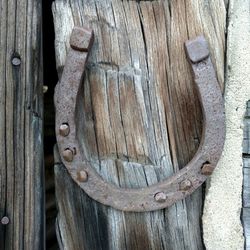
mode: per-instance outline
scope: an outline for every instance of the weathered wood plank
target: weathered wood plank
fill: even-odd
[[[242,217],[244,230],[245,242],[245,250],[249,250],[250,248],[250,209],[248,206],[247,208],[243,208]]]
[[[245,114],[244,124],[243,141],[243,154],[249,154],[250,156],[250,138],[249,140],[250,136],[250,101],[247,102],[246,116]]]
[[[67,53],[68,41],[73,25],[84,25],[94,29],[95,41],[89,60],[82,95],[78,104],[78,133],[82,147],[88,159],[104,179],[118,186],[132,188],[147,186],[157,182],[171,175],[186,164],[196,152],[201,134],[202,120],[199,104],[183,45],[184,41],[202,33],[207,37],[218,74],[218,78],[222,88],[224,75],[225,9],[224,1],[156,1],[86,0],[80,1],[56,0],[53,7],[56,36],[55,46],[58,71],[60,76]],[[164,210],[147,213],[124,213],[102,205],[89,199],[72,181],[62,165],[55,165],[57,203],[59,208],[58,223],[58,237],[62,249],[203,249],[200,225],[202,202],[202,189],[198,190],[190,197]]]
[[[250,208],[250,158],[243,158],[243,207],[246,207]]]
[[[1,142],[0,153],[1,164],[0,171],[0,220],[4,215],[9,218],[10,222],[7,226],[0,225],[0,249],[43,249],[44,245],[44,206],[43,183],[43,141],[42,136],[43,124],[42,77],[41,42],[41,2],[34,0],[29,1],[25,0],[15,1],[17,0],[3,1],[0,1],[0,14],[1,18],[0,25],[0,125],[0,138]]]
[[[243,152],[243,204],[242,221],[244,230],[245,242],[245,249],[248,250],[250,249],[250,132],[250,123],[249,119],[250,115],[250,101],[247,102],[247,107],[244,122],[244,131]]]
[[[243,203],[242,218],[242,222],[244,231],[245,243],[245,249],[248,250],[250,249],[250,197],[250,170],[250,159],[245,158],[244,161],[244,165],[243,180],[244,178],[243,187]]]

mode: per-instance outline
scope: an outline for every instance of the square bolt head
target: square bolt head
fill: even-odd
[[[203,36],[199,36],[193,40],[189,40],[185,42],[185,46],[187,54],[192,63],[197,63],[205,59],[209,56],[209,52],[208,45],[204,37]]]
[[[70,44],[72,48],[73,49],[87,52],[92,45],[94,39],[94,35],[93,30],[81,27],[79,27],[75,26],[72,31],[70,39]]]

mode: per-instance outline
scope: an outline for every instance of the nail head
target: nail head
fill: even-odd
[[[20,58],[16,57],[13,57],[12,60],[12,65],[17,66],[18,66],[22,63],[21,62]]]
[[[59,130],[60,135],[63,136],[67,136],[69,134],[70,130],[69,125],[65,123],[66,124],[61,124]]]
[[[88,173],[84,170],[82,170],[78,172],[78,180],[81,182],[86,182],[88,178]]]
[[[63,157],[66,161],[70,162],[73,161],[73,153],[71,149],[65,149],[63,152]]]
[[[4,216],[1,220],[1,224],[4,225],[8,225],[9,223],[9,218],[6,216]]]
[[[165,202],[167,198],[166,194],[163,192],[158,192],[160,193],[156,193],[154,199],[155,197],[155,201],[160,202]]]
[[[203,165],[201,171],[202,174],[208,176],[210,176],[213,172],[213,171],[215,167],[211,164],[207,163]]]
[[[190,189],[192,186],[192,182],[189,180],[185,180],[181,182],[180,185],[180,190],[186,191]]]

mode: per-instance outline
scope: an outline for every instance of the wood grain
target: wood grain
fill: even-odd
[[[244,122],[244,131],[243,152],[243,200],[242,221],[244,230],[245,242],[245,249],[248,250],[250,249],[250,135],[249,131],[250,131],[249,127],[250,123],[250,101],[247,102],[247,107]]]
[[[53,7],[56,37],[55,45],[58,73],[61,74],[66,57],[70,33],[74,25],[84,25],[93,29],[95,34],[95,41],[88,63],[81,97],[78,102],[78,136],[81,141],[81,149],[102,177],[108,181],[120,187],[135,188],[150,185],[170,176],[184,166],[194,155],[198,147],[202,128],[202,117],[198,99],[183,46],[185,40],[193,38],[200,34],[204,34],[210,45],[212,58],[218,73],[218,79],[223,90],[224,71],[225,29],[226,10],[224,1],[158,1],[84,0],[80,1],[56,0]],[[102,205],[91,200],[72,181],[62,165],[55,165],[57,204],[59,211],[57,228],[61,249],[203,249],[200,221],[202,205],[202,189],[198,190],[191,196],[167,209],[146,213],[124,213]]]
[[[0,218],[7,216],[11,222],[7,226],[0,225],[0,249],[44,249],[44,206],[43,183],[43,120],[42,65],[41,42],[41,2],[34,0],[22,0],[18,1],[14,0],[0,2],[0,14],[1,18],[0,25],[0,125],[0,142],[1,140],[0,153],[1,164],[0,169]],[[16,64],[11,63],[13,59],[16,60]]]
[[[247,109],[244,121],[244,125],[243,140],[243,154],[248,155],[250,155],[250,138],[249,140],[250,136],[250,101],[248,101],[247,104]]]

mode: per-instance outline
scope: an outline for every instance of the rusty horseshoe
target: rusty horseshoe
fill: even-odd
[[[191,161],[182,169],[172,176],[156,184],[144,188],[134,189],[119,188],[105,181],[94,169],[81,151],[76,134],[76,125],[75,121],[76,113],[76,102],[80,87],[88,55],[93,43],[94,37],[93,31],[80,27],[74,27],[70,40],[70,47],[60,82],[57,85],[55,92],[56,120],[56,134],[59,151],[62,161],[73,179],[91,198],[103,204],[125,211],[134,211],[138,212],[151,211],[165,208],[195,191],[207,178],[216,166],[222,152],[225,138],[225,120],[223,98],[209,54],[207,42],[203,36],[185,42],[186,53],[191,65],[197,90],[203,113],[203,129],[201,142],[197,152]]]

